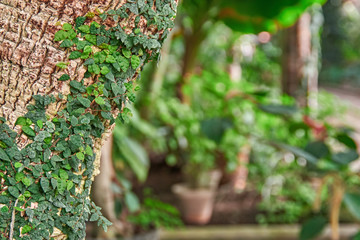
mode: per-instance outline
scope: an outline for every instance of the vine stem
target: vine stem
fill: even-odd
[[[12,213],[10,228],[9,240],[13,240],[14,222],[15,224],[15,208],[18,202],[18,200],[17,198],[14,204],[14,207]]]

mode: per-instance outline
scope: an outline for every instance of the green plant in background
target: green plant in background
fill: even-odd
[[[140,210],[136,213],[128,216],[128,221],[138,227],[140,232],[147,231],[156,228],[165,228],[167,229],[184,226],[180,218],[180,213],[176,208],[171,205],[166,203],[159,200],[153,196],[150,189],[144,189],[144,199]]]

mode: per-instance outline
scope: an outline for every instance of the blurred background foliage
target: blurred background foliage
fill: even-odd
[[[128,218],[132,224],[143,223],[149,228],[149,216],[162,204],[145,197],[145,205],[140,204],[143,194],[141,190],[147,183],[148,174],[158,174],[156,166],[164,166],[167,170],[161,176],[164,185],[169,185],[175,180],[184,179],[191,187],[206,187],[209,182],[205,175],[211,170],[217,168],[223,172],[222,186],[230,186],[234,194],[256,193],[260,200],[256,204],[256,221],[261,224],[278,223],[305,223],[301,239],[311,239],[323,229],[321,225],[316,232],[308,221],[321,218],[326,222],[330,221],[335,233],[338,220],[353,221],[349,214],[338,214],[343,207],[335,199],[343,199],[350,212],[360,208],[360,196],[358,190],[360,179],[354,163],[358,160],[355,126],[346,127],[339,123],[346,119],[347,107],[332,94],[322,89],[334,86],[339,89],[351,89],[354,93],[360,83],[359,74],[360,2],[356,0],[276,0],[272,1],[264,0],[241,1],[235,0],[181,0],[175,27],[165,44],[158,62],[152,62],[143,69],[139,83],[140,87],[134,106],[126,106],[132,111],[124,123],[118,122],[113,133],[112,150],[112,161],[115,174],[112,187],[116,217],[122,221]],[[244,168],[241,184],[229,180],[238,169]],[[173,226],[167,215],[164,221],[158,221],[151,227]],[[176,211],[170,210],[171,214],[179,216]],[[240,158],[241,153],[245,153],[245,160]],[[164,192],[155,192],[160,195]]]

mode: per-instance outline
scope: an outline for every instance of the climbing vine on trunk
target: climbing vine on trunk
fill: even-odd
[[[89,198],[91,183],[97,169],[95,144],[104,138],[104,132],[112,127],[116,117],[125,122],[131,113],[126,104],[135,100],[134,92],[138,88],[133,81],[139,76],[142,65],[152,59],[157,59],[162,44],[173,24],[177,4],[177,0],[135,1],[128,0],[119,7],[105,12],[98,10],[76,18],[74,23],[56,23],[60,29],[55,34],[53,39],[67,54],[68,61],[58,62],[56,71],[57,81],[62,81],[69,91],[50,95],[34,95],[32,103],[27,106],[27,113],[17,119],[14,126],[8,123],[6,116],[0,117],[0,239],[27,239],[31,240],[44,239],[85,239],[85,220],[96,221],[106,229],[111,223],[101,215],[100,209]],[[73,61],[82,62],[84,71],[82,80],[72,79],[69,69]],[[52,115],[47,114],[54,104],[59,111]]]

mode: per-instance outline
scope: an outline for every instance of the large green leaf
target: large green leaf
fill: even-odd
[[[117,149],[121,156],[121,157],[131,169],[140,181],[144,181],[146,180],[149,168],[149,159],[147,153],[143,147],[137,142],[127,137],[120,132],[115,129],[114,134],[114,144],[116,145]]]
[[[286,144],[278,143],[280,144],[275,144],[282,148],[291,152],[296,155],[296,156],[301,157],[305,159],[309,162],[315,164],[316,164],[318,160],[315,156],[308,152],[300,148],[292,146]]]
[[[327,223],[327,219],[322,216],[316,216],[312,218],[307,220],[302,226],[299,238],[301,240],[308,240],[313,239],[319,235],[323,230]]]
[[[310,153],[314,156],[318,158],[322,158],[327,156],[330,152],[329,149],[326,144],[322,141],[316,141],[308,143],[306,147],[305,146],[305,151],[306,151]]]
[[[233,125],[232,121],[230,120],[231,119],[218,117],[219,118],[216,118],[206,119],[201,122],[201,132],[207,137],[215,142],[219,144],[224,134],[227,129],[232,127]]]
[[[359,157],[359,156],[356,150],[348,150],[350,151],[336,153],[332,155],[332,160],[339,164],[346,165],[352,162],[353,161],[357,160]]]
[[[278,115],[291,115],[295,114],[298,110],[298,108],[294,105],[285,105],[275,104],[261,105],[260,103],[259,107],[262,111],[273,114]]]
[[[349,211],[353,216],[359,220],[360,220],[360,194],[350,193],[346,193],[344,196],[343,201]]]
[[[295,23],[296,21],[308,7],[316,3],[322,4],[326,2],[326,0],[253,0],[249,1],[241,0],[221,0],[221,10],[218,17],[220,19],[231,28],[237,31],[252,33],[257,33],[263,31],[268,31],[273,32],[283,27],[288,27]]]

